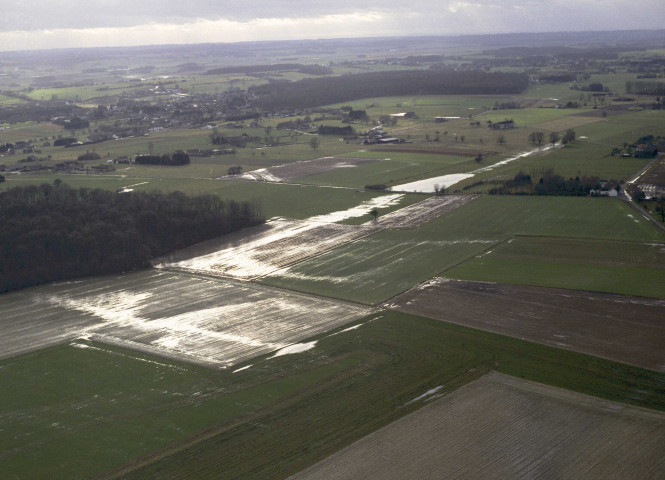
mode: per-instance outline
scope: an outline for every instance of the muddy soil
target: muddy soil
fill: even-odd
[[[550,288],[442,279],[435,279],[392,299],[388,307],[398,310],[552,346],[589,354],[649,369],[665,372],[665,301],[640,297]]]

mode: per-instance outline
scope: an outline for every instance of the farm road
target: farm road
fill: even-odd
[[[351,479],[392,480],[412,478],[437,480],[466,478],[485,479],[592,479],[625,478],[659,479],[665,469],[665,458],[662,454],[662,446],[665,442],[665,414],[629,406],[519,379],[493,372],[437,400],[373,433],[287,480]]]
[[[517,285],[464,281],[439,278],[417,287],[392,299],[389,308],[527,340],[555,347],[576,351],[658,371],[665,372],[665,301],[632,296]]]

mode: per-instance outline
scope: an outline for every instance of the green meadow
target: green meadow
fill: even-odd
[[[533,285],[614,293],[661,298],[665,297],[665,243],[642,243],[548,237],[515,237],[445,273],[446,277],[471,280]]]

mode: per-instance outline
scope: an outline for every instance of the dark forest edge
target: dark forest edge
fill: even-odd
[[[472,71],[407,70],[399,71],[375,72],[300,80],[295,82],[275,81],[268,84],[250,87],[249,91],[256,97],[255,104],[264,110],[276,110],[286,108],[308,108],[366,98],[411,95],[450,95],[473,94],[519,94],[527,88],[529,83],[527,74],[521,73],[511,73]]]
[[[51,185],[15,187],[0,194],[0,292],[12,290],[49,282],[70,279],[90,275],[120,273],[149,267],[151,259],[199,242],[265,222],[264,218],[258,205],[254,202],[225,201],[214,195],[188,196],[182,193],[142,192],[116,193],[99,189],[71,188],[57,180]]]

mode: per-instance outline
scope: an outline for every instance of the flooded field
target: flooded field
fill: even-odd
[[[491,373],[478,380],[373,433],[289,479],[293,480],[338,479],[456,479],[460,478],[511,479],[552,478],[582,479],[631,478],[654,479],[661,478],[665,465],[662,447],[665,442],[665,414],[612,402],[496,373]],[[441,397],[434,392],[428,392],[429,401]]]
[[[465,204],[477,197],[472,195],[464,196],[454,195],[434,197],[387,214],[362,225],[345,225],[334,222],[365,216],[373,208],[383,208],[396,204],[402,197],[401,193],[378,197],[351,209],[299,220],[276,218],[266,224],[183,250],[156,262],[159,268],[193,272],[249,280],[284,271],[293,265],[341,246],[358,240],[383,229],[393,229],[414,228]]]
[[[82,281],[49,285],[4,295],[0,299],[0,309],[3,313],[0,331],[3,340],[0,347],[0,358],[5,358],[48,345],[78,338],[91,339],[207,365],[222,367],[230,366],[250,357],[275,351],[321,332],[347,323],[368,314],[367,309],[351,304],[282,291],[256,285],[159,271],[147,271],[115,277],[101,277]]]
[[[265,225],[239,232],[235,235],[222,237],[218,240],[186,249],[166,259],[162,259],[157,262],[158,267],[189,271],[237,278],[245,280],[264,276],[296,262],[316,255],[369,234],[377,230],[376,226],[370,224],[366,226],[348,226],[335,223],[349,219],[365,216],[373,208],[384,208],[398,204],[404,195],[398,194],[379,196],[347,210],[311,217],[303,221],[275,218]]]
[[[473,200],[479,196],[476,195],[443,195],[428,198],[417,203],[390,213],[378,218],[376,224],[382,228],[393,228],[398,229],[411,228],[415,228],[428,222]]]
[[[284,219],[273,219],[264,226],[246,230],[230,238],[225,237],[186,249],[158,262],[157,267],[188,271],[248,280],[267,275],[289,265],[357,239],[376,231],[376,228],[343,225]]]
[[[545,152],[554,148],[561,148],[560,144],[555,145],[550,144],[532,150],[520,153],[488,166],[480,168],[468,173],[463,173],[449,174],[399,185],[391,187],[391,191],[402,192],[417,192],[432,193],[436,191],[436,187],[448,188],[466,179],[471,178],[478,174],[490,171],[496,168],[537,153]]]

